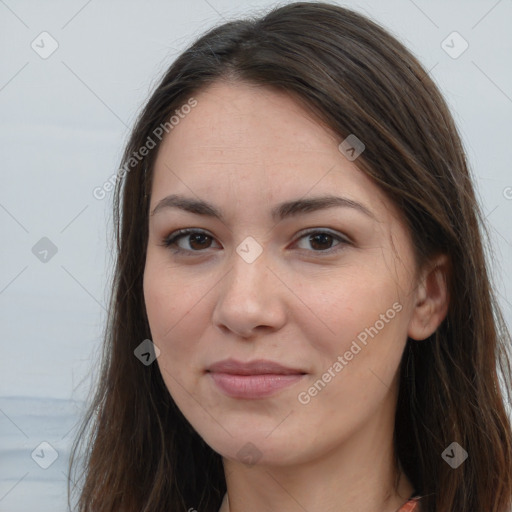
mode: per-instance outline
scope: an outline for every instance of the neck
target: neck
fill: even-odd
[[[361,494],[356,496],[356,489],[346,489],[346,486],[340,486],[338,482],[328,482],[313,489],[311,482],[303,486],[310,494],[295,490],[289,491],[287,478],[280,479],[279,474],[269,472],[265,481],[266,486],[276,491],[275,495],[271,498],[267,495],[249,493],[245,498],[228,490],[218,512],[254,512],[264,510],[286,512],[320,511],[325,512],[352,512],[356,510],[363,512],[397,512],[400,508],[411,496],[413,492],[413,488],[405,475],[401,474],[398,490],[391,486],[387,492],[376,488],[369,494],[364,494],[357,488]],[[325,495],[319,495],[318,491],[323,491],[328,485],[336,485],[338,497],[334,501]],[[262,480],[258,476],[257,481]]]
[[[394,418],[378,415],[348,439],[315,459],[292,465],[258,465],[250,466],[225,458],[223,460],[228,493],[219,512],[259,512],[263,511],[302,512],[306,510],[310,512],[396,512],[410,497],[414,490],[406,475],[394,466],[392,437],[388,433],[393,431]],[[398,488],[395,482],[399,474]]]

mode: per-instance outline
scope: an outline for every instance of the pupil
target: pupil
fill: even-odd
[[[317,241],[320,237],[322,241],[323,239],[323,243],[328,243],[328,239],[332,236],[328,234],[318,234],[310,237],[310,242],[313,242],[311,246],[315,248],[315,244],[314,240],[316,239]],[[325,247],[320,247],[322,250],[322,248],[325,249]],[[320,245],[322,245],[322,242],[320,242]],[[327,241],[326,239],[327,237]]]
[[[203,238],[207,238],[207,235],[201,234],[194,234],[196,235],[192,235],[191,240],[191,246],[194,247],[194,243],[197,241],[202,237]],[[201,243],[199,240],[199,244],[201,245]],[[204,244],[204,239],[203,242]]]

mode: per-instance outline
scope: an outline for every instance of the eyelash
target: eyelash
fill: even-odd
[[[180,239],[188,235],[195,234],[203,234],[213,239],[213,237],[204,231],[196,229],[181,229],[172,233],[163,239],[161,245],[171,249],[173,253],[177,254],[180,253],[201,253],[205,251],[199,250],[195,251],[193,250],[183,249],[176,246],[176,242]],[[298,237],[297,242],[309,235],[326,234],[339,241],[340,243],[326,250],[314,251],[307,251],[310,252],[324,254],[332,254],[337,252],[343,250],[345,245],[351,245],[351,242],[346,238],[326,230],[312,229],[303,233]]]

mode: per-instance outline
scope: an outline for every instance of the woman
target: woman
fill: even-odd
[[[173,63],[141,113],[124,154],[115,199],[118,255],[101,380],[78,441],[86,442],[85,475],[79,498],[79,511],[187,511],[230,512],[324,510],[371,512],[508,512],[512,498],[512,433],[504,405],[510,389],[510,366],[505,346],[510,340],[489,279],[480,230],[483,225],[459,135],[443,98],[417,60],[392,36],[365,17],[333,4],[299,2],[276,9],[259,18],[226,23],[202,36]]]

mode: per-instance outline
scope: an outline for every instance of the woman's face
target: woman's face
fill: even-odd
[[[306,462],[327,453],[346,442],[369,425],[378,423],[388,436],[392,435],[399,364],[415,307],[415,266],[410,238],[396,208],[364,173],[337,148],[341,142],[315,121],[288,95],[248,84],[217,83],[194,96],[198,103],[167,135],[160,148],[154,170],[150,209],[149,237],[144,278],[144,294],[153,342],[161,350],[157,361],[168,390],[188,421],[213,449],[228,459],[279,465]],[[237,368],[209,371],[211,365],[231,358],[241,363],[265,360],[287,367],[292,374],[284,375],[271,367],[253,369],[253,376],[241,375]],[[163,243],[181,229],[193,230],[167,246]],[[364,134],[354,134],[364,143]],[[183,205],[197,205],[189,211]]]

